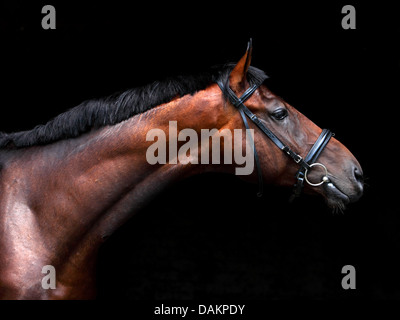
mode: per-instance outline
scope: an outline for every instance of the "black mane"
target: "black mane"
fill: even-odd
[[[64,139],[74,138],[90,130],[119,123],[133,116],[144,112],[162,104],[170,101],[177,96],[181,97],[188,94],[192,94],[204,89],[212,83],[220,79],[226,82],[233,65],[229,64],[221,68],[213,68],[208,72],[195,76],[181,76],[151,83],[151,84],[111,95],[107,97],[89,100],[85,101],[77,106],[59,115],[45,124],[37,126],[31,130],[7,134],[0,131],[0,148],[19,148],[47,144]],[[266,79],[264,72],[250,66],[248,74],[248,80],[251,85],[255,83],[260,83]]]

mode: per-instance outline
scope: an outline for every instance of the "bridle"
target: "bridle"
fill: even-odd
[[[330,139],[334,135],[329,129],[323,129],[322,132],[304,159],[287,145],[282,142],[276,135],[261,122],[259,118],[246,107],[244,103],[257,89],[262,83],[255,84],[247,89],[239,99],[229,85],[229,76],[225,85],[220,79],[217,83],[224,95],[239,111],[244,123],[246,129],[250,129],[247,121],[246,116],[280,149],[293,159],[300,167],[295,175],[296,181],[294,185],[293,193],[291,197],[291,201],[300,195],[304,186],[304,181],[314,187],[322,185],[324,183],[328,183],[329,181],[327,168],[323,164],[316,162],[317,159],[328,143]],[[325,170],[325,174],[322,178],[321,182],[317,183],[311,183],[307,177],[307,173],[315,166],[320,166]],[[259,188],[258,196],[261,197],[263,193],[263,181],[261,168],[258,155],[255,146],[253,139],[252,139],[251,144],[253,148],[254,156],[257,169]]]

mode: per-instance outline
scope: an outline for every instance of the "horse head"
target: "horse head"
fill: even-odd
[[[330,207],[342,210],[349,203],[357,201],[363,194],[363,172],[359,163],[352,153],[327,130],[323,130],[288,103],[268,89],[263,81],[254,86],[249,79],[249,74],[251,59],[252,47],[250,42],[246,53],[234,67],[227,78],[226,83],[230,89],[226,89],[221,83],[220,87],[223,91],[230,90],[233,94],[225,94],[242,114],[242,120],[238,112],[236,119],[236,125],[240,122],[247,122],[245,118],[249,119],[249,123],[255,123],[251,127],[254,131],[254,149],[256,160],[259,165],[259,174],[263,181],[280,186],[292,186],[297,179],[296,186],[303,185],[305,192],[312,194],[319,194],[323,196]],[[307,157],[314,160],[307,162]],[[315,148],[319,149],[316,155]],[[314,157],[309,157],[312,152]]]

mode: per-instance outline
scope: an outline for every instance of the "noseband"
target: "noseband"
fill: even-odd
[[[291,197],[291,201],[297,197],[299,197],[304,186],[304,180],[310,185],[315,187],[323,184],[329,182],[328,173],[326,168],[323,164],[315,162],[328,143],[330,139],[334,134],[328,129],[324,129],[304,159],[298,154],[292,150],[286,145],[269,129],[260,121],[258,117],[247,108],[244,103],[256,90],[261,84],[256,84],[248,88],[240,98],[238,98],[229,85],[229,77],[226,84],[226,86],[220,79],[217,83],[224,95],[239,111],[244,123],[246,129],[250,129],[247,121],[246,116],[280,149],[293,159],[299,166],[299,168],[295,176],[296,180],[294,187],[293,193]],[[307,173],[315,166],[320,166],[326,171],[320,183],[311,183],[307,177]],[[254,156],[256,164],[259,184],[259,191],[257,194],[260,198],[263,193],[263,181],[261,168],[258,155],[255,146],[253,139],[250,144],[253,146]]]

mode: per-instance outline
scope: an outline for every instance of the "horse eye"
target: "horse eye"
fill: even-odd
[[[270,115],[275,119],[278,120],[282,120],[288,116],[288,113],[286,109],[279,109],[275,111]]]

